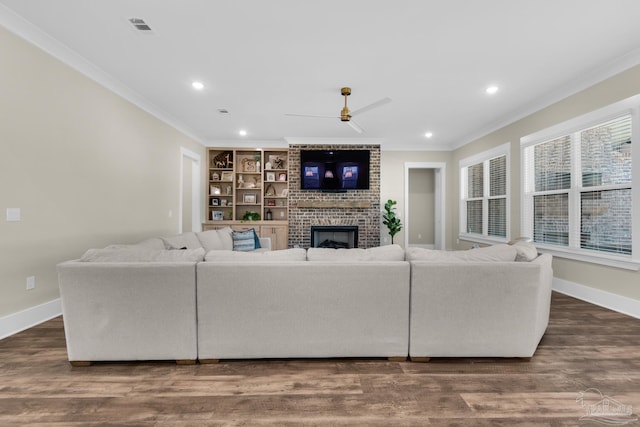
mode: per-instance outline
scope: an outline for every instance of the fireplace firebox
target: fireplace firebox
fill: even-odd
[[[330,225],[328,226],[311,226],[311,247],[332,248],[358,248],[358,226],[344,225]]]

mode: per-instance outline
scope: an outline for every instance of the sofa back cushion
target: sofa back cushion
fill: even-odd
[[[223,227],[225,228],[214,230],[209,230],[196,233],[196,235],[205,251],[208,252],[212,250],[233,250],[232,234],[233,230],[229,227]]]
[[[394,244],[365,249],[359,248],[342,249],[324,248],[309,248],[307,251],[307,261],[313,261],[351,262],[356,261],[405,261],[405,254],[404,250],[401,246]]]
[[[165,244],[166,249],[195,249],[203,247],[198,238],[194,232],[187,232],[176,235],[167,237],[161,237]]]
[[[408,248],[406,252],[407,261],[455,262],[463,262],[467,261],[478,262],[493,262],[516,261],[517,250],[512,246],[505,244],[499,244],[491,246],[467,250],[455,251],[434,250],[415,247]]]
[[[153,238],[149,238],[135,244],[113,244],[106,247],[105,249],[132,249],[141,248],[154,249],[159,250],[166,249],[164,241],[161,238],[155,237]]]
[[[290,249],[271,251],[266,251],[262,252],[258,251],[245,252],[239,251],[221,251],[213,250],[206,253],[205,257],[205,261],[213,262],[220,261],[220,262],[237,261],[241,262],[248,261],[306,261],[306,250],[301,248],[290,248]]]
[[[79,260],[83,262],[198,262],[203,261],[205,253],[203,248],[179,250],[131,248],[125,249],[90,249],[85,252]]]
[[[523,241],[517,241],[512,245],[517,251],[516,261],[523,261],[528,262],[532,261],[537,258],[538,254],[537,249],[534,244],[529,242]]]

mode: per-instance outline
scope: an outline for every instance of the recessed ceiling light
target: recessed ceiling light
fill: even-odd
[[[197,81],[193,81],[192,83],[192,87],[196,90],[200,90],[204,89],[204,84],[201,82]]]
[[[240,136],[245,136],[247,135],[247,131],[245,130],[240,130],[239,133]]]
[[[485,90],[486,93],[491,95],[496,93],[499,91],[499,87],[495,85],[490,85],[492,86],[488,86]]]
[[[423,135],[427,138],[431,138],[433,135],[433,133],[431,132],[427,132]]]

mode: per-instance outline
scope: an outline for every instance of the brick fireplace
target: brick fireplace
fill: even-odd
[[[324,145],[303,144],[295,145],[291,144],[289,148],[289,246],[307,248],[311,246],[311,226],[358,226],[357,247],[364,248],[379,246],[380,242],[380,145],[342,145],[338,144]],[[350,190],[345,193],[327,193],[315,190],[301,190],[300,179],[300,150],[370,150],[370,181],[368,190]]]

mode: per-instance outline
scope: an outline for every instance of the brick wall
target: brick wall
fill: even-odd
[[[358,248],[367,248],[380,245],[380,145],[303,145],[289,145],[289,247],[297,246],[306,248],[310,246],[310,230],[312,225],[358,225]],[[328,193],[312,190],[301,190],[300,175],[300,150],[338,150],[340,149],[355,150],[370,150],[370,190],[350,190],[345,193]]]

